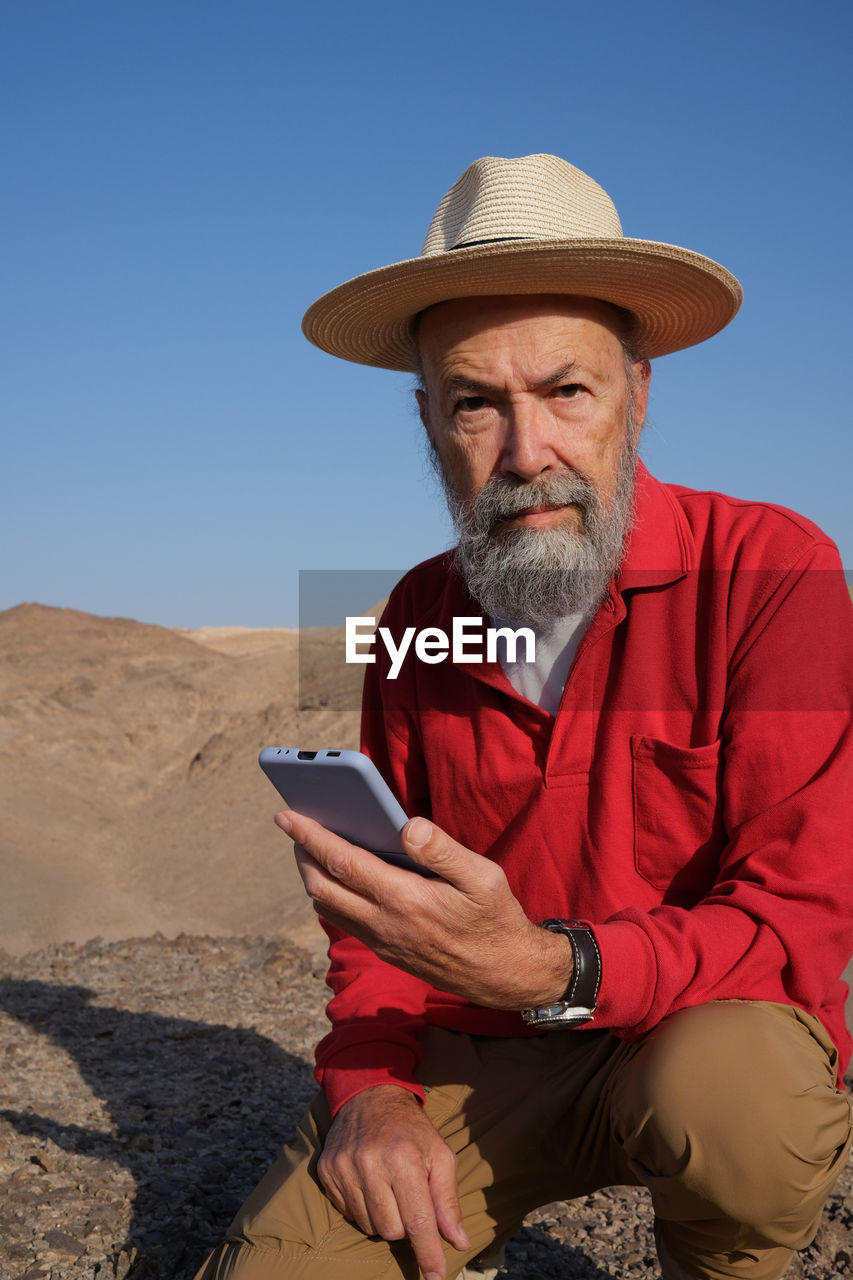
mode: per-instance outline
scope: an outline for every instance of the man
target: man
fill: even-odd
[[[386,865],[292,811],[276,819],[294,838],[304,882],[331,935],[331,1032],[318,1048],[317,1075],[323,1090],[293,1147],[260,1185],[200,1275],[250,1280],[451,1276],[514,1231],[531,1207],[613,1184],[646,1185],[651,1192],[663,1276],[776,1278],[815,1231],[825,1197],[849,1150],[852,1108],[837,1084],[850,1052],[839,976],[853,946],[851,851],[851,608],[835,548],[809,521],[781,509],[658,484],[636,459],[650,381],[649,358],[708,338],[736,314],[741,289],[722,267],[681,248],[623,238],[612,202],[590,178],[554,156],[478,160],[440,203],[420,258],[361,276],[320,299],[305,316],[308,337],[341,357],[420,373],[419,408],[459,531],[459,548],[411,571],[391,596],[384,622],[395,635],[477,614],[536,629],[536,660],[431,665],[410,656],[395,680],[379,655],[366,680],[363,743],[411,815],[403,846],[442,879],[426,879]]]

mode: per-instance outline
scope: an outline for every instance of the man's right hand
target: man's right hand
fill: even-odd
[[[377,1235],[389,1241],[409,1238],[425,1280],[444,1280],[446,1272],[441,1237],[461,1252],[470,1247],[461,1216],[456,1183],[455,1156],[424,1113],[418,1100],[410,1091],[390,1084],[366,1089],[343,1105],[332,1122],[316,1171],[334,1207],[369,1235]]]

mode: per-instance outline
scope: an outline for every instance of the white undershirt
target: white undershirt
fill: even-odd
[[[507,642],[501,635],[497,639],[497,654],[505,674],[516,691],[552,715],[556,714],[572,661],[591,620],[592,614],[578,613],[557,618],[544,629],[533,628],[536,639],[534,663],[521,660],[509,662]],[[495,618],[495,627],[515,627],[501,619]],[[517,659],[524,656],[524,644],[518,644],[516,651]]]

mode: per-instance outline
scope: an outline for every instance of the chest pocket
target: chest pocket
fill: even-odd
[[[666,891],[666,901],[688,903],[694,901],[710,888],[715,878],[719,853],[725,837],[722,815],[721,780],[723,765],[719,741],[691,749],[640,735],[631,735],[635,864],[637,872],[654,887]]]

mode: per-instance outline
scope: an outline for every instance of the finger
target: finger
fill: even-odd
[[[426,1280],[445,1280],[446,1272],[446,1261],[440,1235],[434,1215],[416,1213],[403,1217],[404,1230],[414,1252],[418,1265]]]
[[[328,1197],[343,1216],[356,1223],[365,1234],[378,1236],[389,1241],[403,1239],[407,1234],[399,1209],[394,1189],[384,1180],[366,1179],[349,1166],[337,1168],[333,1161],[326,1161],[322,1155],[317,1166],[318,1176]]]
[[[328,1198],[339,1213],[346,1217],[351,1217],[347,1201],[335,1177],[326,1168],[321,1157],[317,1167],[317,1175]]]
[[[417,817],[410,820],[402,830],[401,840],[404,850],[417,861],[428,867],[466,896],[479,899],[494,892],[505,879],[503,872],[496,864],[461,845],[435,824],[422,817]]]
[[[307,892],[312,897],[315,889],[330,888],[340,884],[319,862],[300,845],[296,844],[294,848],[294,857],[296,866]]]
[[[352,889],[338,881],[301,846],[294,845],[294,854],[297,867],[305,889],[315,910],[329,921],[350,932],[373,928],[377,923],[379,912],[376,902],[368,895]]]
[[[299,845],[294,845],[294,852],[297,868],[314,911],[319,916],[324,927],[331,926],[361,941],[380,955],[388,938],[393,932],[394,913],[387,910],[388,899],[376,901],[339,883]],[[388,955],[387,959],[403,968],[408,968],[401,957]],[[404,903],[402,910],[396,915],[405,922],[410,917]],[[410,879],[421,880],[407,871],[403,875]]]
[[[448,1161],[435,1164],[430,1172],[430,1189],[439,1230],[444,1239],[460,1252],[470,1248],[470,1241],[464,1226],[457,1188],[455,1157],[450,1156]]]
[[[322,1157],[317,1167],[317,1173],[327,1196],[339,1213],[349,1221],[354,1222],[365,1235],[376,1235],[381,1234],[375,1224],[361,1189],[357,1181],[350,1182],[340,1181],[331,1167],[324,1166]]]
[[[428,1180],[423,1175],[423,1171],[419,1168],[410,1172],[415,1176],[399,1178],[393,1186],[404,1231],[411,1244],[420,1268],[427,1280],[444,1280],[446,1269],[445,1257],[438,1223]]]
[[[394,889],[406,891],[409,874],[384,862],[374,854],[347,841],[308,817],[291,810],[276,815],[275,822],[292,837],[296,845],[301,846],[332,880],[345,885],[361,895],[376,900]]]
[[[359,1187],[353,1187],[350,1191],[344,1216],[355,1223],[366,1236],[376,1236],[381,1234],[374,1223],[368,1206]]]
[[[294,855],[297,868],[307,893],[316,905],[331,908],[333,903],[340,912],[349,914],[353,909],[359,916],[368,905],[372,907],[379,901],[375,881],[364,883],[364,877],[343,868],[339,861],[332,863],[334,870],[330,869],[302,844],[296,843],[294,847]],[[347,846],[355,854],[378,861],[374,855],[359,850],[354,846]]]
[[[406,1233],[395,1195],[391,1187],[384,1184],[377,1187],[372,1183],[368,1183],[363,1189],[366,1211],[374,1228],[374,1233],[387,1240],[398,1240],[404,1238]]]

